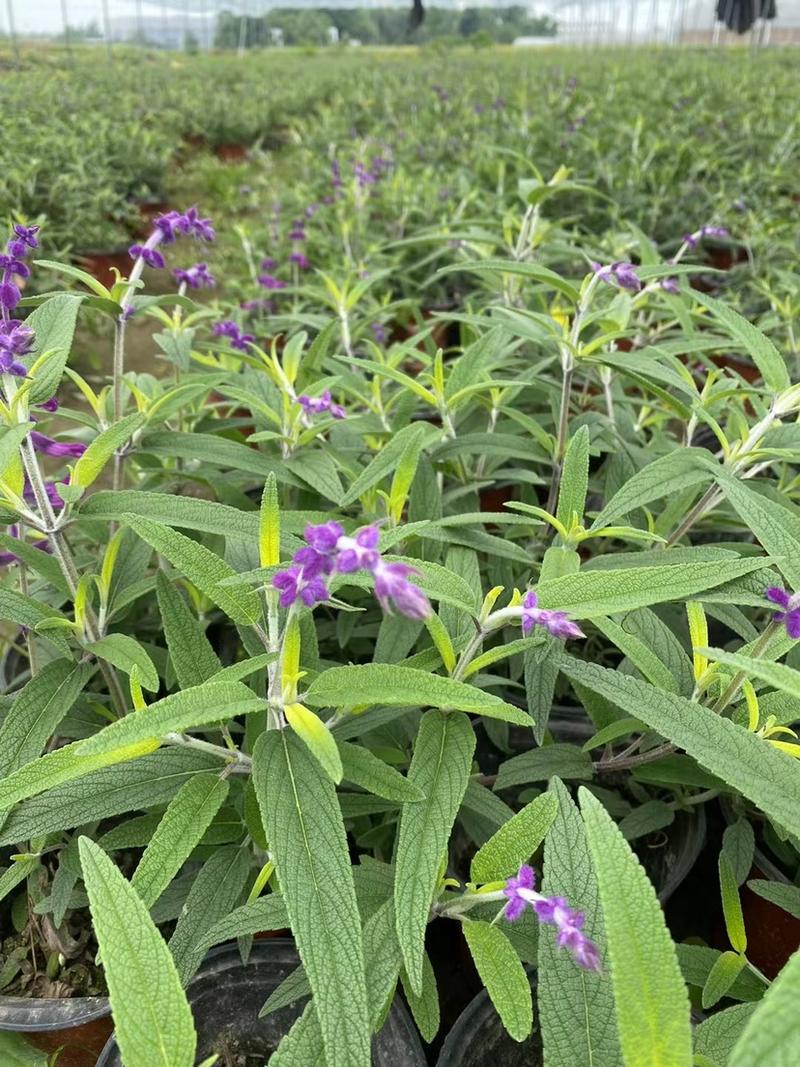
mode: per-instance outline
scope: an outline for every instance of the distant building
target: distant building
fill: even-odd
[[[558,42],[556,37],[550,36],[522,36],[514,39],[512,43],[513,47],[535,47],[552,46]]]

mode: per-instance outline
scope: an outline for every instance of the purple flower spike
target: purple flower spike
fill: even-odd
[[[672,294],[678,294],[680,291],[678,281],[676,278],[668,277],[661,280],[661,287],[663,290]]]
[[[49,413],[55,413],[59,408],[59,401],[55,395],[48,400],[38,405],[39,408]]]
[[[140,258],[149,266],[155,269],[163,269],[166,265],[164,257],[160,251],[156,248],[145,245],[135,244],[129,248],[129,255],[134,259]]]
[[[304,532],[306,545],[295,553],[292,567],[274,576],[273,586],[281,591],[280,605],[286,607],[300,600],[309,607],[328,597],[328,591],[324,579],[333,574],[348,574],[360,569],[373,572],[375,581],[374,590],[381,607],[388,612],[393,607],[409,618],[426,619],[432,609],[425,594],[408,580],[409,575],[418,573],[412,566],[399,562],[383,562],[378,548],[380,535],[377,526],[371,525],[362,528],[352,537],[345,534],[341,525],[334,520],[321,524],[307,526]]]
[[[643,286],[637,275],[633,264],[622,261],[616,261],[606,267],[598,263],[592,263],[593,270],[600,279],[610,284],[616,283],[619,287],[632,292],[639,292]]]
[[[775,613],[773,619],[777,622],[784,622],[789,636],[794,639],[800,638],[800,594],[795,593],[791,595],[786,591],[778,587],[769,587],[765,594],[767,598],[785,609],[785,611]]]
[[[517,875],[509,878],[503,891],[508,900],[504,910],[504,917],[510,921],[516,921],[523,914],[528,902],[518,891],[523,890],[535,891],[535,873],[529,865],[522,865]]]
[[[38,247],[39,243],[36,236],[40,228],[38,225],[30,226],[25,226],[21,224],[14,224],[13,230],[17,238],[22,242],[30,249],[34,249]]]
[[[402,614],[409,618],[420,620],[426,619],[431,614],[431,606],[425,594],[408,580],[409,575],[419,573],[416,569],[406,564],[398,562],[386,563],[379,559],[374,569],[375,581],[375,595],[384,611],[390,612],[392,604]]]
[[[31,351],[35,338],[33,329],[24,323],[17,320],[6,320],[0,323],[0,372],[23,376],[27,374],[26,368],[17,361],[18,357],[26,355]]]
[[[67,443],[59,442],[37,431],[31,431],[30,440],[36,450],[45,455],[56,457],[66,457],[79,458],[85,453],[87,446],[81,442],[73,442]]]
[[[226,338],[232,348],[243,351],[247,351],[248,346],[256,340],[254,334],[244,333],[237,323],[232,320],[224,320],[214,325],[213,330],[214,336]]]
[[[527,637],[536,625],[544,626],[552,636],[562,638],[582,638],[586,636],[577,624],[568,618],[565,612],[538,608],[538,596],[535,591],[531,590],[526,595],[523,602],[522,619],[522,632]]]
[[[346,410],[340,405],[333,402],[330,391],[326,390],[319,398],[312,398],[305,394],[301,395],[297,398],[297,402],[303,409],[307,416],[316,415],[328,412],[336,419],[344,419],[347,415]]]
[[[599,971],[601,967],[598,946],[583,933],[585,918],[582,912],[571,909],[564,897],[547,897],[535,891],[535,876],[531,866],[523,865],[516,876],[509,878],[503,891],[508,900],[503,913],[507,920],[514,921],[520,918],[528,905],[534,910],[540,922],[555,926],[557,930],[556,942],[559,947],[567,948],[577,964],[585,970]]]
[[[258,276],[258,281],[260,285],[269,290],[278,290],[286,288],[287,283],[271,274],[267,273]]]
[[[326,600],[330,593],[321,577],[315,576],[307,580],[300,565],[275,574],[272,585],[282,592],[279,601],[281,607],[288,607],[294,604],[299,599],[308,607],[312,607],[318,602]]]
[[[191,235],[196,238],[211,242],[215,239],[216,235],[210,219],[201,218],[196,207],[193,207],[183,214],[174,210],[158,217],[154,221],[154,226],[161,236],[162,243],[171,244],[181,235]]]
[[[173,277],[180,283],[186,284],[190,289],[210,288],[216,286],[216,280],[209,270],[207,263],[200,262],[186,269],[174,269],[172,272]]]
[[[302,252],[292,252],[289,257],[289,262],[297,265],[300,270],[306,270],[310,268],[310,261]]]
[[[19,288],[5,271],[2,282],[0,280],[0,308],[9,311],[13,310],[19,303],[21,299],[21,293]]]

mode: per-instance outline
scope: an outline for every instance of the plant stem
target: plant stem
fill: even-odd
[[[26,439],[20,447],[21,458],[55,556],[74,601],[77,594],[79,575],[67,541],[63,533],[58,529],[54,510],[47,495],[43,477],[32,444]],[[106,682],[111,698],[120,717],[127,714],[127,702],[114,667],[105,661],[99,660],[100,669]],[[86,634],[90,641],[98,640],[102,635],[93,609],[87,604],[84,623]]]
[[[723,711],[738,693],[747,676],[746,671],[739,671],[734,676],[732,680],[713,706],[711,710],[718,714]],[[782,623],[773,620],[768,625],[753,646],[750,654],[752,659],[759,658],[768,647],[773,637],[780,628]]]
[[[252,761],[250,757],[236,749],[232,750],[226,747],[217,745],[203,740],[178,733],[169,733],[164,738],[164,742],[171,745],[184,747],[206,752],[223,760],[230,766],[230,773],[250,774],[252,770]]]

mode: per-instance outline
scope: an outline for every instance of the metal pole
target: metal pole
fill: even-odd
[[[139,44],[144,44],[145,38],[143,24],[142,0],[136,0],[136,33]]]
[[[72,49],[70,29],[69,18],[67,8],[67,0],[60,0],[60,4],[66,51],[71,62],[72,59]]]
[[[104,31],[109,59],[112,60],[113,58],[111,35],[110,16],[108,0],[102,0],[102,8],[104,27]]]
[[[656,41],[658,38],[659,0],[652,0],[651,15],[650,34],[652,41]]]
[[[13,0],[7,0],[7,10],[9,26],[9,34],[10,42],[15,64],[18,68],[20,65],[20,55],[18,39],[16,32],[13,3]]]

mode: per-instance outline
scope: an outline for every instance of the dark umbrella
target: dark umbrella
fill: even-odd
[[[743,34],[749,30],[758,19],[774,19],[776,15],[776,9],[775,0],[717,0],[717,6],[716,10],[717,20],[724,23],[728,29],[739,34]]]

